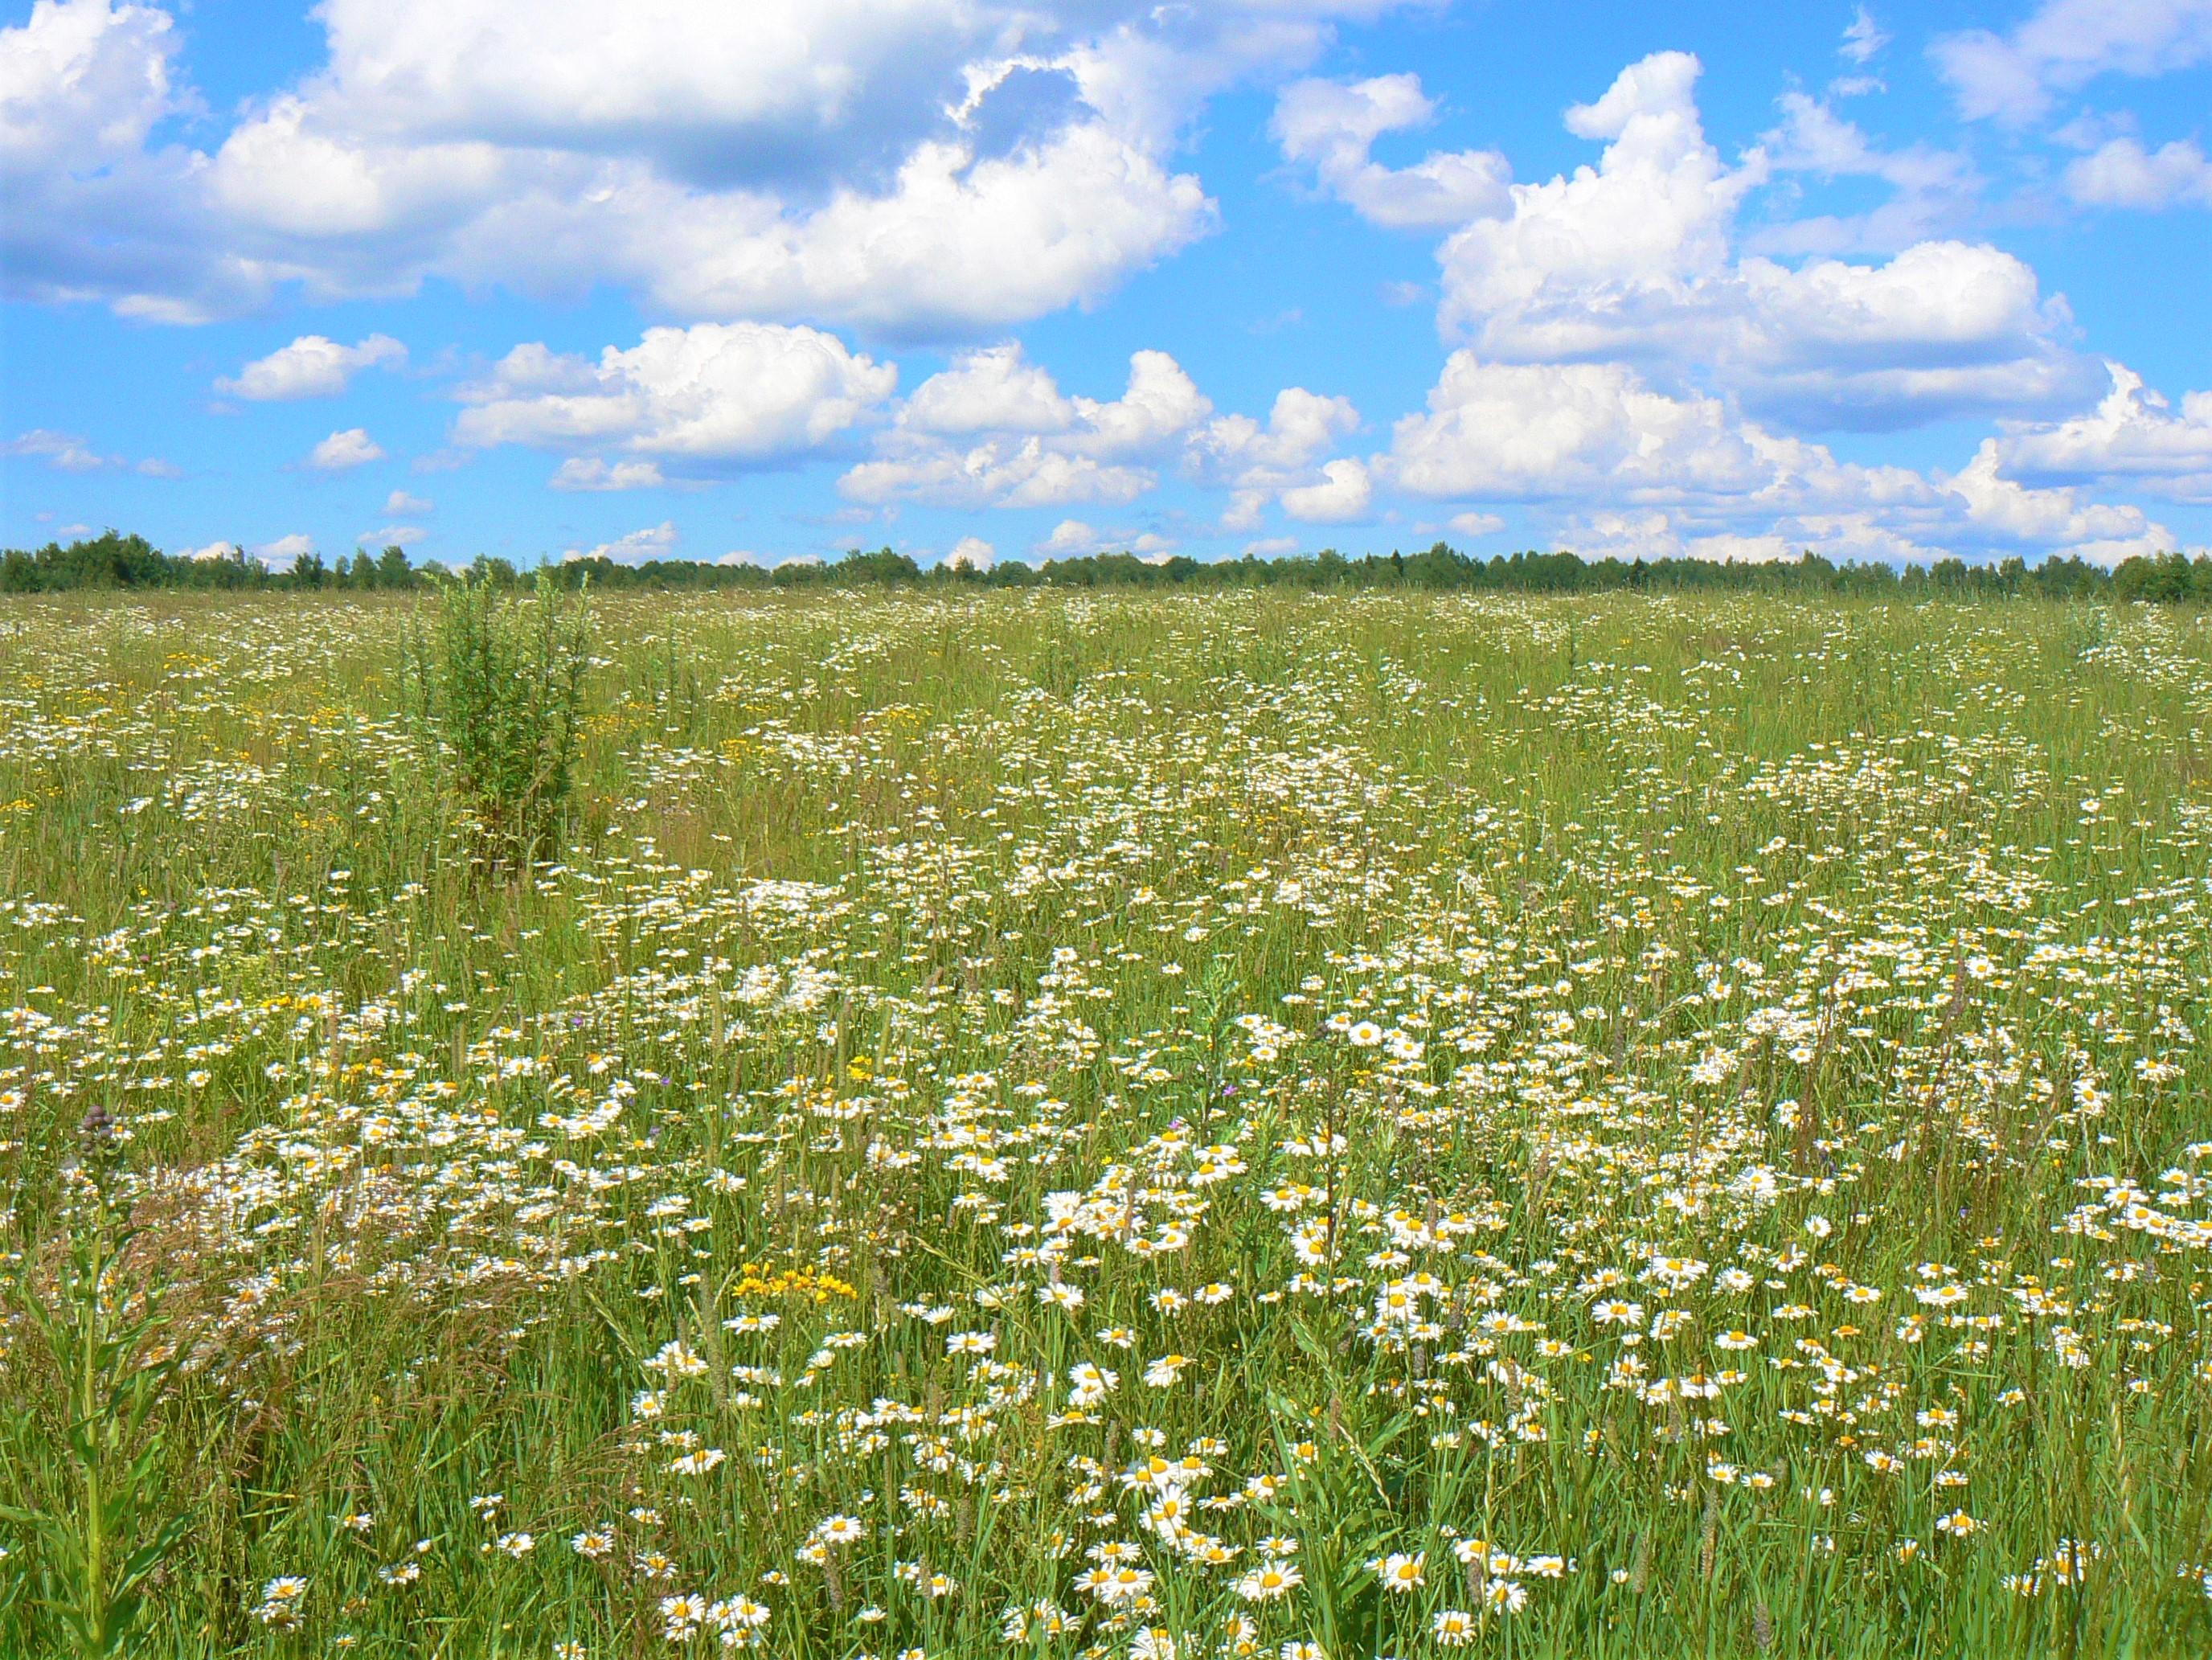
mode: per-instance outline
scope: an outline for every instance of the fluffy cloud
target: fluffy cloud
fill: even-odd
[[[0,446],[0,456],[38,459],[57,471],[83,472],[127,469],[144,477],[172,480],[184,476],[181,469],[165,459],[149,456],[134,463],[120,454],[104,454],[93,448],[82,436],[46,429],[33,429]]]
[[[637,564],[670,556],[681,538],[672,520],[634,531],[615,539],[587,548],[570,548],[564,552],[564,560],[605,558],[618,563]]]
[[[611,464],[599,458],[572,457],[563,461],[549,480],[549,488],[562,491],[617,491],[633,489],[659,487],[666,483],[656,461],[627,461]]]
[[[1285,490],[1279,498],[1285,514],[1304,522],[1334,523],[1359,520],[1366,515],[1373,496],[1371,477],[1366,466],[1356,459],[1342,459],[1327,463],[1321,483]]]
[[[252,550],[252,556],[273,572],[289,570],[301,556],[316,551],[314,538],[304,533],[294,532],[256,546]]]
[[[215,384],[218,391],[252,400],[284,400],[333,395],[343,392],[356,372],[370,366],[404,362],[408,350],[401,342],[383,333],[372,333],[351,347],[344,346],[319,335],[305,335],[265,356],[246,364],[236,377],[219,379]]]
[[[1467,226],[1447,242],[1440,255],[1446,284],[1443,321],[1449,330],[1476,335],[1494,353],[1517,344],[1527,356],[1589,353],[1620,344],[1672,314],[1692,310],[1697,281],[1726,265],[1728,222],[1745,194],[1765,176],[1762,157],[1730,169],[1705,139],[1692,94],[1700,64],[1688,54],[1664,52],[1627,67],[1597,102],[1570,108],[1565,124],[1577,137],[1609,140],[1599,166],[1541,183],[1515,184],[1510,214]]]
[[[480,281],[580,289],[598,280],[624,283],[664,310],[695,316],[811,317],[906,336],[1001,326],[1103,295],[1121,277],[1182,246],[1212,226],[1212,208],[1194,177],[1169,174],[1157,161],[1096,123],[1066,129],[1045,144],[981,160],[963,143],[935,141],[917,149],[880,191],[841,188],[817,207],[788,203],[774,192],[739,189],[702,192],[631,161],[562,162],[544,179],[496,192],[475,217],[451,229],[424,268]]]
[[[249,239],[292,251],[314,288],[334,293],[381,293],[407,286],[410,272],[374,269],[378,258],[428,235],[458,228],[524,168],[491,144],[481,142],[411,143],[380,137],[356,139],[331,130],[312,105],[295,96],[280,96],[260,114],[232,131],[208,167],[209,208],[221,220]]]
[[[2009,125],[2022,125],[2045,114],[2057,93],[2071,91],[2105,74],[2142,77],[2160,75],[2212,59],[2212,0],[2045,0],[2033,15],[2006,36],[1980,28],[1942,37],[1929,50],[1939,70],[1952,87],[1961,114],[1969,119],[1993,118]]]
[[[989,542],[972,535],[960,539],[945,557],[943,563],[949,569],[982,571],[991,569],[995,558],[994,549]]]
[[[1156,453],[1161,446],[1187,432],[1212,411],[1212,405],[1173,357],[1165,352],[1146,350],[1132,354],[1127,385],[1121,398],[1103,403],[1080,398],[1073,400],[1079,425],[1069,441],[1084,453],[1099,457],[1140,456]]]
[[[195,112],[198,100],[172,78],[172,64],[182,44],[170,17],[156,8],[100,0],[37,0],[23,24],[0,29],[0,179],[9,205],[0,221],[0,292],[8,297],[58,303],[99,297],[126,316],[189,322],[234,306],[261,283],[254,258],[213,234],[204,214],[204,157],[177,147],[155,144],[155,131],[167,117]]]
[[[1748,536],[1728,532],[1690,533],[1668,513],[1656,511],[1599,511],[1564,522],[1562,540],[1589,559],[1653,560],[1688,557],[1723,560],[1731,562],[1767,562],[1790,556],[1796,550],[1779,532]]]
[[[1964,414],[2063,407],[2087,394],[2094,385],[2095,366],[2060,344],[2072,323],[2063,301],[2042,299],[2034,272],[2016,257],[1985,245],[1941,241],[1917,244],[1878,267],[1819,259],[1792,270],[1760,258],[1747,259],[1735,271],[1732,285],[1738,310],[1723,337],[1717,378],[1758,411],[1792,426],[1879,430]]]
[[[383,510],[386,515],[410,515],[428,514],[434,510],[434,504],[429,500],[415,496],[402,489],[394,489],[386,498]]]
[[[307,465],[318,470],[328,471],[344,471],[385,458],[385,452],[362,428],[336,431],[315,446],[307,459]]]
[[[2128,483],[2179,500],[2212,502],[2212,392],[2194,392],[2184,396],[2179,414],[2172,413],[2166,398],[2145,387],[2140,376],[2118,363],[2109,364],[2112,387],[2093,412],[2064,422],[2039,426],[2014,426],[1997,444],[1997,453],[2008,471],[2033,481],[2062,483]]]
[[[2212,206],[2212,162],[2193,142],[2172,141],[2151,152],[2134,137],[2119,137],[2069,164],[2063,174],[2064,189],[2075,202],[2090,205],[2155,210],[2178,204]]]
[[[1242,484],[1280,483],[1273,475],[1305,468],[1336,441],[1357,429],[1359,417],[1350,399],[1314,393],[1302,387],[1288,387],[1278,392],[1265,425],[1243,414],[1222,416],[1212,420],[1193,439],[1193,453],[1208,467],[1230,475]]]
[[[122,458],[103,455],[91,448],[82,437],[46,429],[36,429],[26,432],[0,447],[0,454],[38,459],[54,470],[72,472],[88,472],[121,465]]]
[[[1048,536],[1033,544],[1032,551],[1048,557],[1082,556],[1097,551],[1106,543],[1089,523],[1073,519],[1062,520]]]
[[[1349,400],[1292,386],[1278,392],[1265,423],[1245,414],[1219,414],[1171,356],[1152,350],[1133,354],[1126,390],[1106,402],[1064,392],[1049,373],[1011,344],[966,352],[908,398],[878,441],[878,456],[848,471],[839,486],[850,499],[875,504],[901,497],[957,507],[1049,507],[1126,502],[1155,487],[1159,465],[1173,461],[1195,483],[1232,491],[1224,527],[1247,531],[1260,523],[1273,500],[1297,516],[1334,522],[1364,516],[1371,498],[1371,482],[1363,464],[1349,459],[1316,465],[1335,441],[1358,427],[1358,414]],[[1109,542],[1081,520],[1068,520],[1039,549],[1052,553],[1092,551]]]
[[[517,443],[549,448],[617,447],[637,455],[680,459],[695,465],[771,463],[819,449],[871,416],[895,389],[896,368],[852,352],[836,337],[811,328],[740,323],[649,329],[634,349],[605,348],[596,364],[532,344],[518,346],[499,362],[489,380],[462,392],[468,404],[453,423],[456,441],[475,447]],[[586,461],[566,481],[571,487],[618,488],[648,481],[635,471],[616,484],[607,470]]]
[[[1127,385],[1120,398],[1103,402],[1064,392],[1049,373],[1011,344],[967,352],[915,391],[878,441],[878,456],[850,470],[839,483],[848,498],[874,504],[903,497],[943,506],[1020,508],[1125,503],[1156,486],[1158,465],[1174,460],[1196,483],[1232,491],[1224,527],[1247,531],[1260,523],[1271,500],[1295,516],[1332,522],[1362,517],[1371,501],[1371,481],[1363,463],[1347,459],[1316,465],[1334,441],[1357,428],[1359,416],[1349,400],[1291,386],[1279,392],[1264,423],[1243,414],[1213,415],[1212,404],[1169,354],[1150,350],[1132,354]],[[1068,520],[1039,549],[1048,553],[1089,552],[1108,543],[1081,520]]]
[[[1978,410],[2056,407],[2084,392],[2094,370],[2059,344],[2069,321],[2063,303],[2041,299],[2033,271],[2014,257],[1987,246],[1953,241],[1917,242],[1880,266],[1821,258],[1794,269],[1760,256],[1738,260],[1732,249],[1734,220],[1747,192],[1772,175],[1773,158],[1756,149],[1731,167],[1705,139],[1692,95],[1699,64],[1684,53],[1661,53],[1629,66],[1597,102],[1569,110],[1566,125],[1579,137],[1608,141],[1599,164],[1541,183],[1514,185],[1510,214],[1465,226],[1443,246],[1443,325],[1493,358],[1528,362],[1611,358],[1669,364],[1683,377],[1705,376],[1769,418],[1795,427],[1882,429]]]
[[[550,0],[521,11],[482,0],[434,4],[419,0],[329,0],[318,10],[330,39],[327,76],[361,111],[440,134],[475,133],[519,148],[562,149],[593,138],[603,147],[634,146],[677,171],[702,175],[741,165],[738,156],[712,155],[717,143],[779,167],[805,167],[799,146],[864,148],[853,126],[864,110],[880,136],[915,135],[935,125],[931,97],[991,40],[990,20],[956,0],[760,0],[737,9],[677,0],[641,0],[614,11],[574,0]]]
[[[172,88],[168,64],[178,46],[171,18],[156,8],[96,0],[36,0],[25,23],[0,32],[0,158],[10,167],[127,160],[143,146],[155,122],[191,105]]]
[[[1559,520],[1558,543],[1595,558],[1643,559],[1690,558],[1731,562],[1767,562],[1795,557],[1808,549],[1838,561],[1925,563],[1945,556],[1945,548],[1926,544],[1869,512],[1786,514],[1756,530],[1724,528],[1709,516],[1691,512],[1629,509],[1597,511]]]
[[[2072,488],[2032,489],[2001,476],[1997,440],[1984,439],[1967,467],[1943,480],[1948,491],[1965,502],[1970,522],[2009,541],[2029,545],[2060,547],[2104,563],[2115,563],[2129,556],[2172,548],[2174,538],[2164,526],[2149,522],[2138,508],[2081,503]]]
[[[2072,488],[2035,488],[2008,475],[1994,440],[1954,475],[1842,462],[1826,448],[1734,417],[1719,398],[1697,394],[1676,396],[1656,389],[1620,364],[1493,364],[1462,350],[1449,359],[1424,413],[1401,418],[1376,469],[1398,487],[1428,498],[1565,504],[1566,545],[1634,556],[1768,557],[1808,545],[1840,557],[1923,558],[1946,550],[2071,552],[2108,562],[2172,538],[2136,508],[2084,502]]]
[[[1364,517],[1371,493],[1371,483],[1358,462],[1338,461],[1322,470],[1315,465],[1339,440],[1358,428],[1358,413],[1347,398],[1324,396],[1295,386],[1279,392],[1265,424],[1239,413],[1215,417],[1190,436],[1186,453],[1187,470],[1204,482],[1227,484],[1232,492],[1222,517],[1222,528],[1242,532],[1262,523],[1269,500],[1278,501],[1292,517],[1322,523]]]
[[[928,379],[906,400],[899,423],[909,431],[946,436],[969,436],[994,430],[1043,434],[1063,431],[1076,422],[1076,404],[1062,394],[1049,372],[1026,361],[1020,344],[1009,343],[961,355],[951,368]]]
[[[1495,151],[1433,153],[1412,167],[1395,170],[1371,160],[1373,142],[1386,134],[1425,125],[1435,118],[1435,104],[1422,93],[1418,76],[1400,73],[1347,84],[1310,79],[1295,82],[1279,93],[1270,130],[1286,160],[1312,166],[1321,186],[1374,224],[1395,228],[1442,228],[1502,211],[1508,206],[1509,164]]]
[[[1040,439],[993,441],[965,451],[936,450],[863,463],[852,468],[839,481],[839,489],[851,500],[874,504],[901,498],[952,507],[1060,507],[1083,502],[1121,503],[1132,500],[1153,486],[1154,476],[1144,469],[1103,465],[1091,457],[1047,449]]]
[[[136,314],[184,321],[253,305],[289,283],[318,297],[407,293],[428,277],[575,291],[613,283],[678,315],[842,322],[895,334],[974,332],[1100,297],[1123,278],[1212,229],[1215,212],[1197,179],[1171,167],[1173,147],[1206,97],[1243,78],[1295,73],[1320,51],[1336,17],[1373,17],[1400,0],[1228,0],[1207,7],[1158,8],[1143,0],[767,0],[735,9],[700,0],[651,0],[620,9],[560,0],[518,11],[495,0],[331,0],[314,11],[328,40],[326,61],[297,84],[252,103],[210,153],[152,144],[158,122],[191,103],[171,85],[177,31],[161,11],[104,0],[39,0],[27,24],[0,32],[0,149],[21,175],[6,233],[9,290],[53,299],[102,298]]]
[[[1151,350],[1133,354],[1124,394],[1109,402],[1065,395],[1048,372],[1027,362],[1017,345],[963,354],[951,367],[918,387],[881,441],[882,455],[850,470],[839,483],[848,497],[869,503],[904,497],[945,505],[1029,507],[1127,502],[1152,486],[1156,475],[1138,463],[1158,459],[1211,413],[1212,405],[1171,356]],[[981,437],[965,448],[947,439]]]
[[[1740,494],[1761,487],[1771,476],[1749,441],[1731,429],[1719,400],[1707,397],[1677,398],[1653,390],[1631,368],[1617,364],[1534,365],[1486,362],[1463,349],[1452,354],[1428,400],[1428,413],[1405,417],[1395,424],[1389,471],[1402,488],[1432,497],[1528,500],[1619,491],[1691,489]]]
[[[1888,43],[1891,37],[1881,29],[1865,5],[1856,7],[1853,21],[1844,32],[1841,52],[1855,64],[1863,65],[1870,62]]]
[[[1875,180],[1889,188],[1890,198],[1860,214],[1802,216],[1766,227],[1747,240],[1751,246],[1767,252],[1797,253],[1889,252],[1940,233],[1966,216],[1983,181],[1965,154],[1919,143],[1893,150],[1880,148],[1854,123],[1838,115],[1830,101],[1793,90],[1778,100],[1784,123],[1760,140],[1773,176],[1809,175],[1825,181],[1854,178]]]

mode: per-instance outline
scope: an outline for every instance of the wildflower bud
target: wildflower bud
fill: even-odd
[[[86,1163],[97,1169],[111,1164],[120,1152],[117,1122],[102,1105],[95,1104],[87,1111],[78,1127],[77,1136],[80,1153]]]

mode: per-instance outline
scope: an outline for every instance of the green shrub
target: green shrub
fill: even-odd
[[[483,578],[447,579],[439,585],[434,627],[427,637],[418,630],[410,640],[408,671],[415,710],[426,741],[434,747],[495,866],[520,867],[544,855],[560,832],[571,783],[580,727],[583,678],[589,662],[590,617],[586,593],[566,593],[543,571],[529,599],[512,599]]]

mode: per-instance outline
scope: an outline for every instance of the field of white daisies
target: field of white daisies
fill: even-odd
[[[1050,594],[595,600],[574,783],[558,842],[521,872],[490,863],[400,672],[420,603],[21,601],[0,611],[1,1653],[589,1659],[754,1651],[790,1659],[2189,1655],[2212,1652],[2212,618],[2083,605]]]

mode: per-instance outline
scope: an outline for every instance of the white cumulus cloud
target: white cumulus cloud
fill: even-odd
[[[2144,78],[2212,60],[2212,0],[2043,0],[2030,16],[2006,35],[1979,28],[1940,37],[1929,49],[1940,73],[1951,85],[1961,115],[2018,125],[2037,119],[2047,111],[2057,96],[2110,73]]]
[[[876,503],[901,497],[952,506],[1056,507],[1084,502],[1124,503],[1152,487],[1157,476],[1145,463],[1160,459],[1211,413],[1212,405],[1171,355],[1146,349],[1132,355],[1127,387],[1117,399],[1102,400],[1064,394],[1048,373],[1026,362],[1018,347],[1004,346],[963,355],[946,370],[919,386],[880,441],[880,456],[854,467],[840,480],[840,489],[853,500]],[[982,438],[963,447],[953,438]]]
[[[1676,398],[1652,389],[1633,369],[1616,363],[1501,364],[1462,349],[1449,358],[1425,412],[1396,422],[1389,461],[1393,478],[1408,490],[1428,496],[1524,501],[1625,490],[1687,488],[1731,493],[1759,488],[1772,477],[1751,443],[1731,427],[1721,402],[1710,397]]]
[[[220,379],[214,384],[220,392],[256,401],[284,400],[335,395],[345,390],[356,372],[373,365],[404,363],[408,353],[403,343],[384,333],[372,333],[349,348],[320,335],[302,335],[279,350],[243,366],[237,376]]]
[[[1996,445],[2006,471],[2036,482],[2125,483],[2185,502],[2212,502],[2212,392],[2189,392],[2175,413],[2166,398],[2145,386],[2141,376],[2119,363],[2111,363],[2112,388],[2092,412],[2056,423],[2013,426]]]
[[[1304,522],[1330,523],[1348,521],[1365,517],[1372,500],[1372,480],[1367,467],[1358,460],[1346,458],[1331,461],[1323,467],[1320,483],[1285,490],[1280,497],[1283,508],[1291,517]]]
[[[605,558],[618,563],[635,564],[670,557],[681,538],[673,521],[664,521],[656,526],[645,527],[589,548],[570,548],[564,552],[564,560]]]
[[[258,545],[252,550],[252,556],[273,572],[289,570],[301,556],[316,551],[313,538],[303,532],[293,532]]]
[[[1078,417],[1075,403],[1063,395],[1049,372],[1027,361],[1021,345],[1017,341],[960,354],[951,367],[924,381],[906,401],[900,415],[900,425],[912,431],[948,436],[967,436],[987,432],[1057,433],[1073,425]]]
[[[549,480],[549,487],[556,490],[603,492],[662,486],[665,482],[657,461],[620,461],[611,464],[599,458],[572,457],[563,461]]]
[[[2123,137],[2108,141],[2095,151],[2069,164],[2063,176],[2066,192],[2075,202],[2088,205],[2154,210],[2176,205],[2212,206],[2212,161],[2191,141],[2172,141],[2152,151],[2133,137]]]
[[[499,362],[489,380],[463,390],[467,406],[453,423],[456,441],[478,448],[514,443],[551,448],[614,446],[640,455],[701,463],[771,463],[819,449],[870,417],[895,388],[896,368],[850,351],[837,337],[811,327],[737,322],[648,329],[636,348],[605,348],[597,362],[554,355],[540,345],[518,346]],[[617,488],[586,465],[568,482]]]
[[[431,278],[574,293],[614,284],[669,316],[841,323],[892,334],[974,334],[1103,297],[1122,280],[1213,229],[1218,215],[1198,178],[1176,166],[1177,146],[1208,98],[1245,78],[1273,82],[1310,66],[1340,17],[1372,18],[1402,0],[1237,0],[1165,9],[1139,0],[654,0],[611,9],[581,0],[333,0],[315,9],[327,53],[296,81],[247,100],[205,150],[156,142],[163,118],[198,106],[172,78],[180,33],[161,9],[103,0],[38,0],[27,23],[0,32],[0,164],[13,164],[4,266],[10,293],[104,301],[133,315],[185,322],[253,307],[289,283],[319,298],[405,295]]]
[[[1234,414],[1215,417],[1192,438],[1193,453],[1204,463],[1247,484],[1283,482],[1273,475],[1305,468],[1337,440],[1356,429],[1360,417],[1348,398],[1322,395],[1295,386],[1279,391],[1264,424],[1248,416]]]
[[[2132,506],[2082,502],[2071,487],[2031,488],[2002,476],[1997,440],[1984,439],[1968,466],[1942,480],[1947,489],[1965,502],[1970,522],[2021,544],[2063,548],[2106,564],[2174,545],[2171,532]]]
[[[101,454],[91,447],[82,436],[45,429],[33,429],[0,447],[0,454],[38,459],[58,471],[88,472],[120,465],[122,458]]]
[[[2014,476],[1994,439],[1954,474],[1843,462],[1826,448],[1735,417],[1718,398],[1659,391],[1624,364],[1494,364],[1462,350],[1449,358],[1424,412],[1401,418],[1376,470],[1401,489],[1436,500],[1550,504],[1561,510],[1562,545],[1623,556],[1777,556],[1810,545],[1836,557],[1928,558],[1945,551],[2070,553],[2107,562],[2172,539],[2136,506],[2087,501],[2073,487],[2040,488]],[[2052,428],[2021,435],[2082,448],[2080,431],[2057,441]]]
[[[1381,76],[1346,84],[1316,79],[1301,80],[1279,93],[1270,130],[1286,160],[1311,166],[1322,187],[1374,224],[1394,228],[1446,228],[1507,209],[1510,164],[1496,151],[1437,152],[1405,168],[1390,168],[1371,159],[1374,141],[1389,133],[1425,126],[1435,119],[1436,106],[1422,91],[1418,76],[1407,73]]]
[[[1362,463],[1347,459],[1321,467],[1320,458],[1360,423],[1351,401],[1294,386],[1279,392],[1265,421],[1241,413],[1219,414],[1171,355],[1152,350],[1133,353],[1127,386],[1119,398],[1103,401],[1065,392],[1047,369],[1029,361],[1017,344],[966,351],[907,398],[878,442],[878,456],[851,469],[839,483],[848,498],[873,504],[903,497],[945,506],[1019,508],[1124,503],[1155,487],[1160,465],[1173,461],[1195,483],[1232,491],[1224,527],[1240,531],[1257,526],[1273,500],[1297,516],[1339,520],[1364,515],[1372,492]],[[1081,520],[1069,520],[1042,546],[1045,551],[1091,550],[1106,542]]]
[[[346,471],[384,458],[386,453],[362,428],[335,431],[315,446],[307,458],[307,465],[325,471]]]
[[[1103,464],[1090,456],[1048,448],[1035,437],[1023,440],[994,440],[966,450],[936,449],[858,464],[840,478],[838,489],[851,500],[874,504],[900,498],[955,507],[1061,507],[1083,502],[1126,503],[1152,487],[1156,476],[1142,468]]]
[[[1729,166],[1705,138],[1693,96],[1698,61],[1669,52],[1631,64],[1597,102],[1569,110],[1566,125],[1579,137],[1608,141],[1598,165],[1541,183],[1514,185],[1510,215],[1465,226],[1442,247],[1443,326],[1496,359],[1530,362],[1614,358],[1667,364],[1683,377],[1702,377],[1786,426],[1878,429],[1976,411],[2056,408],[2087,392],[2095,370],[2062,344],[2069,321],[2062,302],[2041,297],[2034,272],[2016,257],[1985,245],[1942,240],[1913,243],[1879,266],[1822,258],[1795,268],[1763,257],[1736,258],[1734,221],[1747,192],[1772,176],[1772,157],[1758,149]]]
[[[156,120],[190,104],[173,88],[168,63],[179,45],[171,17],[157,7],[111,3],[111,0],[36,0],[25,22],[0,32],[0,160],[15,166],[126,160],[143,143]]]
[[[1103,539],[1092,526],[1082,520],[1066,519],[1059,522],[1048,536],[1033,544],[1032,551],[1048,557],[1081,556],[1095,552],[1103,544]]]
[[[0,29],[0,188],[9,205],[0,218],[0,295],[48,303],[101,298],[123,315],[157,321],[195,322],[265,290],[266,280],[247,252],[230,247],[207,214],[204,156],[155,139],[155,128],[169,117],[195,112],[198,100],[172,74],[183,38],[170,16],[159,8],[102,0],[37,0],[22,24]]]

